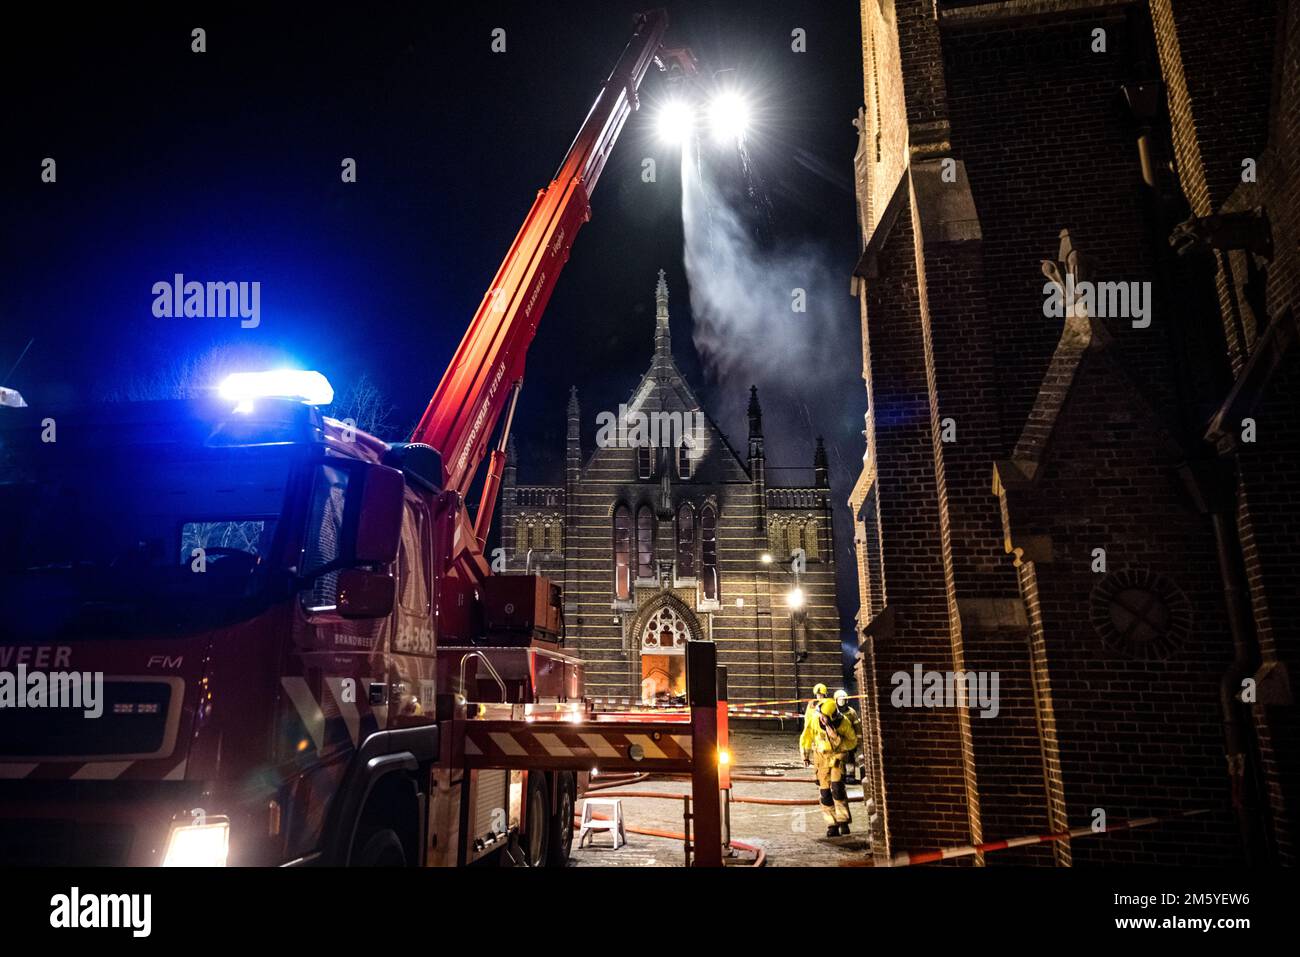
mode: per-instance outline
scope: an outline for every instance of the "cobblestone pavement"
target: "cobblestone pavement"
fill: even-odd
[[[854,818],[854,835],[839,840],[846,846],[836,846],[824,840],[825,828],[818,806],[780,806],[731,803],[731,834],[735,840],[764,848],[768,866],[832,866],[869,857],[861,787],[848,787]],[[810,769],[803,768],[798,752],[797,732],[732,732],[733,774],[780,773],[769,781],[733,781],[733,796],[817,800],[817,788]],[[585,848],[578,849],[576,835],[570,866],[663,867],[681,866],[685,861],[681,841],[628,832],[626,845],[614,852],[609,832],[595,833]],[[651,798],[621,798],[626,826],[662,829],[679,833],[683,832],[683,801]],[[689,780],[664,778],[648,780],[610,791],[634,790],[670,794],[690,793]],[[797,783],[788,779],[809,779]]]

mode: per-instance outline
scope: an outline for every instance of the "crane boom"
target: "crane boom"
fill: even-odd
[[[659,51],[667,24],[667,12],[656,10],[636,15],[634,33],[603,86],[551,183],[539,192],[410,440],[438,448],[444,464],[444,489],[465,497],[483,460],[489,440],[506,408],[511,405],[523,375],[526,354],[579,228],[590,218],[589,199],[627,117],[638,106],[637,92]],[[499,480],[500,462],[494,462],[480,508],[474,536],[482,543]]]

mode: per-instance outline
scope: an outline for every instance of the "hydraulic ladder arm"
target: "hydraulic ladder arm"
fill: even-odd
[[[589,199],[628,115],[638,106],[637,92],[651,66],[657,62],[667,22],[666,11],[656,10],[636,15],[634,33],[596,99],[552,182],[539,192],[410,441],[431,445],[442,453],[445,489],[461,498],[460,531],[452,562],[468,557],[482,569],[481,549],[488,531],[501,476],[508,422],[493,453],[473,529],[463,502],[486,453],[488,442],[506,409],[513,410],[523,376],[526,353],[580,227],[590,218]],[[673,50],[665,55],[680,61],[689,56]]]

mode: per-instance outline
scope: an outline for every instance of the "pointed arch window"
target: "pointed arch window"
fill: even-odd
[[[810,519],[803,525],[803,547],[805,551],[805,557],[809,560],[820,560],[821,555],[820,544],[820,532],[819,523],[814,519]]]
[[[676,529],[677,535],[676,563],[678,578],[689,578],[695,576],[695,513],[689,504],[684,503],[678,508]]]
[[[641,633],[641,650],[643,655],[666,654],[684,654],[687,643],[691,638],[691,628],[678,612],[668,605],[662,605],[648,619]]]
[[[655,520],[653,512],[648,506],[643,505],[637,511],[637,578],[642,579],[649,579],[655,577],[654,558],[654,548]]]
[[[692,443],[687,439],[677,446],[677,471],[680,479],[692,479],[694,467],[694,458],[692,452]]]
[[[785,523],[778,518],[771,523],[769,534],[769,547],[772,554],[778,559],[784,559],[786,555],[786,546],[787,540]]]
[[[631,598],[631,576],[632,518],[630,509],[621,505],[616,508],[614,515],[613,539],[614,563],[614,579],[615,597],[619,600],[626,600]]]
[[[654,466],[653,448],[648,444],[643,444],[636,447],[637,474],[639,479],[646,480],[653,478]]]
[[[796,520],[789,523],[787,529],[787,539],[785,552],[787,559],[794,557],[797,551],[803,550],[806,558],[807,552],[805,544],[806,531],[802,523]]]
[[[701,568],[700,575],[703,599],[710,601],[719,601],[719,581],[717,569],[717,512],[712,504],[702,507],[700,517],[701,545]]]

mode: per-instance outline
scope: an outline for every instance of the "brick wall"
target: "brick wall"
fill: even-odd
[[[1217,295],[1207,278],[1216,268],[1223,307],[1241,307],[1245,262],[1237,251],[1204,268],[1193,258],[1172,265],[1167,250],[1172,179],[1161,171],[1175,155],[1190,205],[1212,211],[1272,197],[1275,240],[1285,243],[1267,272],[1269,315],[1292,306],[1297,246],[1290,157],[1275,146],[1296,143],[1296,43],[1286,40],[1273,81],[1273,120],[1262,123],[1273,3],[1179,4],[1133,2],[941,3],[863,0],[865,99],[855,169],[865,252],[858,268],[868,418],[866,467],[852,504],[861,519],[878,515],[879,535],[860,536],[862,674],[878,702],[879,791],[889,851],[1089,824],[1098,808],[1114,819],[1208,806],[1213,814],[1157,828],[989,856],[988,863],[1231,862],[1243,859],[1225,765],[1218,683],[1235,656],[1213,527],[1177,478],[1180,462],[1205,457],[1199,418],[1226,400],[1203,355],[1241,373],[1268,320],[1238,314],[1216,361],[1212,338],[1185,327]],[[1285,463],[1299,458],[1295,353],[1286,337],[1271,334],[1272,363],[1260,395],[1245,404],[1268,424],[1266,443],[1239,449],[1240,520],[1253,623],[1278,702],[1254,708],[1259,757],[1280,859],[1294,853],[1287,807],[1295,805],[1297,723],[1286,700],[1296,624],[1295,556],[1297,483]],[[1153,323],[1141,330],[1124,317],[1095,320],[1084,349],[1062,352],[1062,320],[1046,318],[1040,260],[1053,259],[1063,226],[1088,259],[1089,280],[1151,283]],[[997,671],[1002,686],[999,718],[893,708],[889,676],[920,661],[927,668]],[[1156,185],[1143,183],[1136,120],[1125,105],[1123,86],[1163,74],[1170,108],[1146,130]],[[949,156],[959,164],[958,193],[936,194],[926,169]],[[1235,190],[1245,142],[1264,158],[1258,190]],[[1122,602],[1140,599],[1165,618],[1145,625]],[[1091,568],[1097,547],[1107,549],[1107,574]],[[1105,30],[1106,51],[1091,50],[1096,29]],[[955,442],[940,439],[948,418],[957,426]],[[996,462],[1000,497],[988,493]]]
[[[1229,806],[1217,688],[1233,657],[1212,531],[1180,491],[1176,472],[1181,456],[1110,350],[1095,342],[1084,355],[1053,430],[1051,446],[1032,485],[1014,496],[1007,507],[1013,540],[1035,539],[1033,611],[1041,645],[1035,669],[1049,687],[1060,768],[1059,798],[1070,827],[1089,823],[1098,807],[1112,820],[1210,807],[1214,814],[1169,825],[1075,841],[1070,853],[1074,863],[1158,862],[1207,864],[1240,859],[1241,848]],[[1157,625],[1170,616],[1176,624],[1171,647],[1148,644],[1144,615]],[[1169,597],[1161,596],[1151,576],[1162,576],[1172,589]],[[1105,549],[1105,572],[1095,570],[1097,548]]]
[[[1162,71],[1168,85],[1170,128],[1183,193],[1194,214],[1202,217],[1259,206],[1271,223],[1271,258],[1228,247],[1198,250],[1202,267],[1215,273],[1219,310],[1234,382],[1215,423],[1216,443],[1237,472],[1236,527],[1249,593],[1249,640],[1256,659],[1260,701],[1250,709],[1258,744],[1257,756],[1273,850],[1278,861],[1296,863],[1294,808],[1300,804],[1300,752],[1292,689],[1300,644],[1300,609],[1295,582],[1300,579],[1300,557],[1295,548],[1300,481],[1289,463],[1300,456],[1300,424],[1296,420],[1300,391],[1294,319],[1300,287],[1300,214],[1296,149],[1300,142],[1300,4],[1265,0],[1150,0]],[[1255,419],[1259,433],[1254,444],[1238,441],[1244,418]],[[1265,291],[1249,303],[1243,280],[1252,270]],[[1242,182],[1242,159],[1256,159],[1258,183]]]

